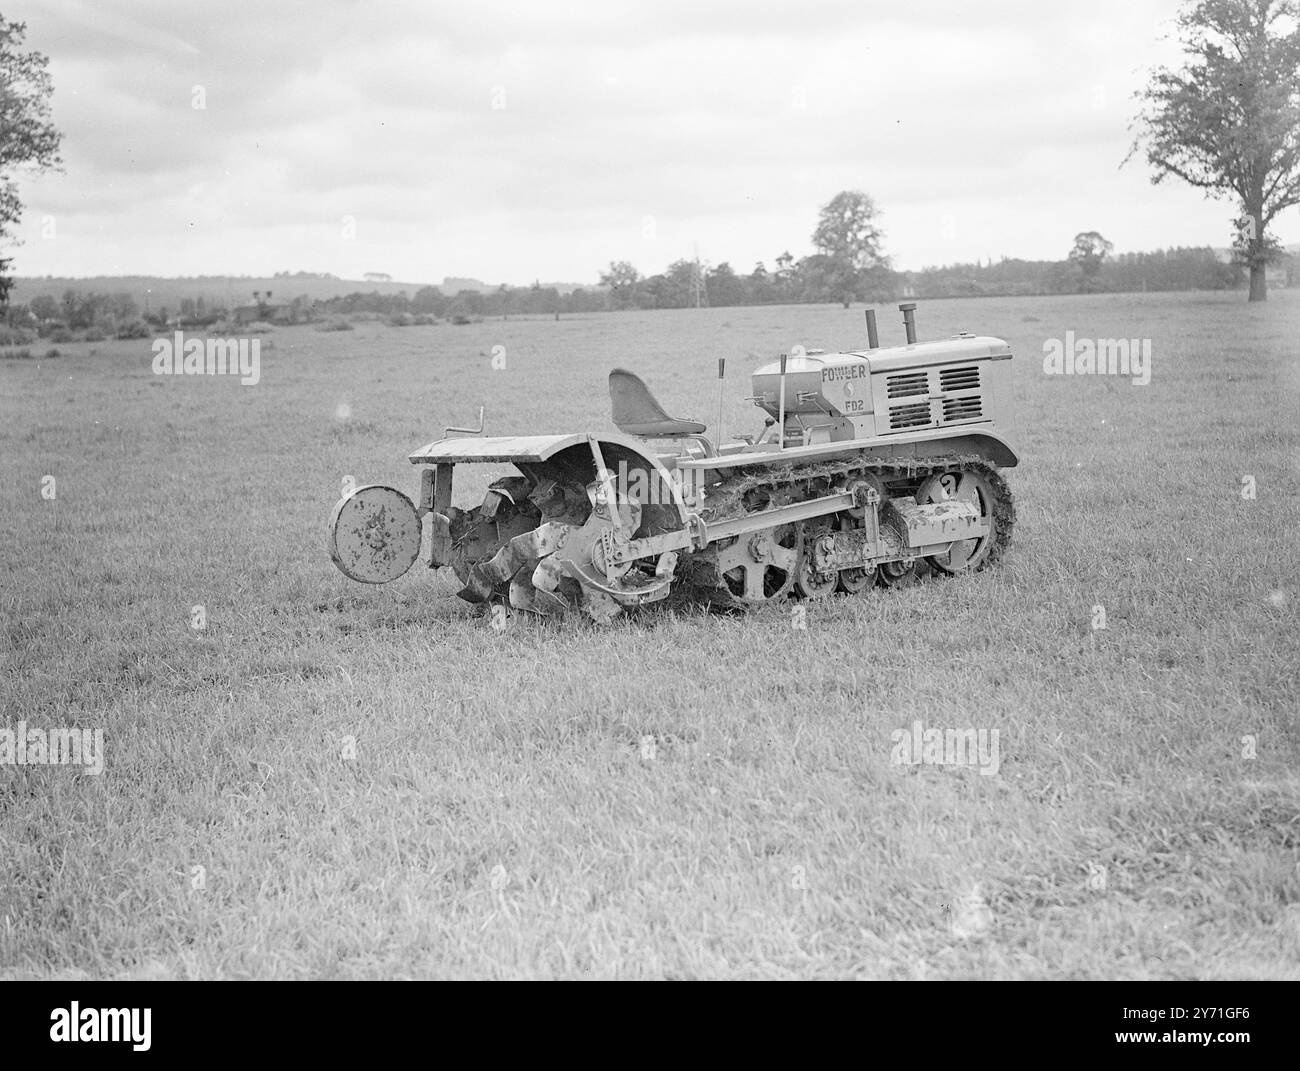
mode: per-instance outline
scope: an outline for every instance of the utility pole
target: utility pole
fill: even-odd
[[[708,307],[707,292],[703,271],[698,252],[698,246],[694,245],[694,261],[691,284],[691,295],[692,303],[695,308]]]

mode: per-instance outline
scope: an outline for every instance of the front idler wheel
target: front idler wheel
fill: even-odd
[[[974,464],[929,477],[917,491],[916,500],[920,505],[956,501],[970,503],[978,509],[981,519],[989,528],[988,536],[954,542],[946,553],[928,558],[928,562],[941,573],[953,574],[979,571],[999,559],[1009,544],[1014,517],[1010,490],[999,474],[987,466]]]

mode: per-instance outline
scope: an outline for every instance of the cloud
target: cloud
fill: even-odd
[[[1177,9],[1176,0],[1108,0],[1066,9],[1019,0],[994,7],[944,0],[916,6],[855,2],[733,2],[428,4],[423,2],[204,3],[139,0],[114,13],[80,0],[45,0],[24,13],[30,44],[51,56],[55,119],[65,134],[66,173],[22,180],[29,211],[16,267],[22,273],[332,271],[387,270],[410,279],[461,273],[522,283],[536,277],[592,280],[607,260],[627,258],[650,272],[702,245],[711,259],[747,265],[787,250],[805,254],[817,209],[841,188],[866,188],[882,207],[889,250],[901,266],[994,255],[1059,256],[1076,230],[1096,227],[1124,249],[1225,239],[1228,206],[1207,205],[1190,190],[1151,190],[1141,166],[1117,170],[1129,142],[1130,99],[1148,65],[1172,54],[1156,41]],[[46,214],[60,219],[54,243],[36,233]],[[341,238],[345,216],[358,228],[355,241]]]

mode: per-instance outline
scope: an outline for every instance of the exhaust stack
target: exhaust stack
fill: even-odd
[[[868,308],[865,312],[868,336],[869,348],[873,350],[879,347],[879,342],[875,310]]]
[[[917,306],[915,302],[908,302],[899,304],[899,309],[903,314],[905,331],[907,344],[911,345],[916,343],[916,332],[914,316],[914,312]]]

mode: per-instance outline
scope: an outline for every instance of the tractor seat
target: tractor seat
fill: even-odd
[[[639,376],[623,369],[613,369],[609,375],[609,390],[612,403],[613,421],[620,431],[633,436],[648,438],[669,438],[702,436],[707,426],[698,422],[670,417],[652,394]]]

